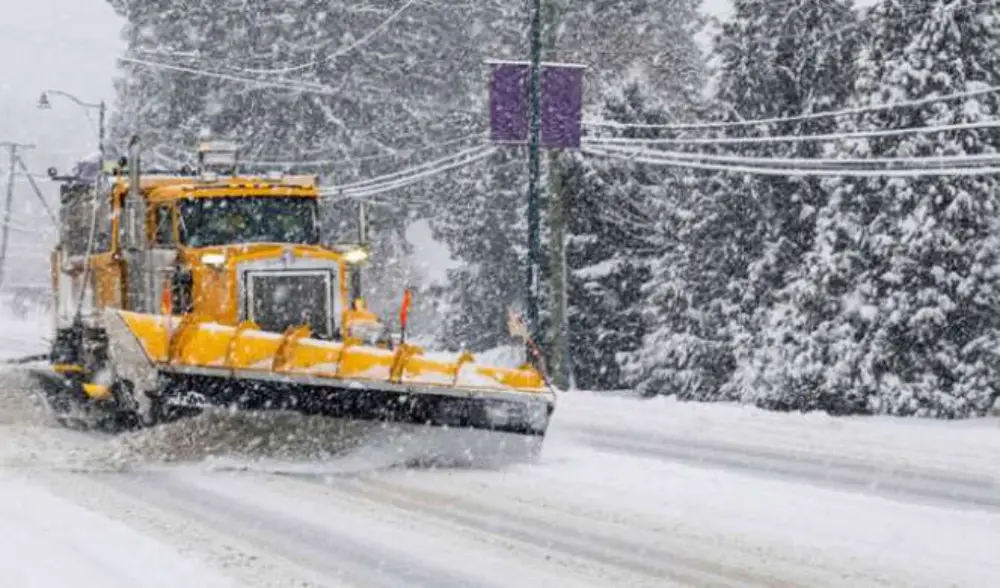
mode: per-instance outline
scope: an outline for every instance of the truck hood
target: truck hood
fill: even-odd
[[[206,258],[223,259],[226,266],[241,263],[259,260],[280,259],[285,258],[290,260],[307,258],[313,260],[324,260],[332,262],[339,262],[341,258],[340,254],[320,246],[295,244],[267,243],[254,243],[190,249],[183,251],[182,258],[195,264],[205,263]]]

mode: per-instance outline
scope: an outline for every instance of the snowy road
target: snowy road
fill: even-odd
[[[628,400],[581,394],[564,395],[541,462],[495,470],[376,470],[334,460],[291,461],[276,439],[301,444],[310,424],[265,433],[191,425],[115,439],[55,427],[18,374],[0,372],[0,510],[6,533],[0,535],[0,586],[169,586],[679,586],[1000,586],[1000,422],[904,423],[888,420],[837,420],[819,416],[779,415],[742,408]],[[251,446],[268,461],[253,461],[224,449]],[[216,448],[217,458],[203,461],[192,449],[200,444]],[[30,352],[23,331],[7,349]],[[198,462],[180,463],[177,457],[198,457]],[[0,331],[21,332],[8,322]]]
[[[1000,511],[1000,421],[994,419],[964,423],[906,422],[889,419],[838,419],[817,415],[779,415],[742,407],[691,405],[659,400],[650,403],[658,409],[649,414],[636,411],[635,401],[585,397],[566,406],[560,428],[577,443],[608,452],[803,482],[828,487],[868,492],[894,498]]]

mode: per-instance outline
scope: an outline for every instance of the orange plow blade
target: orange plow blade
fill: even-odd
[[[168,420],[202,408],[216,406],[248,411],[280,410],[345,419],[444,428],[478,430],[533,438],[540,443],[546,432],[556,399],[539,372],[528,365],[513,369],[479,365],[471,354],[462,354],[452,361],[426,357],[418,347],[402,344],[391,350],[350,341],[326,341],[310,338],[306,329],[291,329],[284,333],[265,332],[248,323],[234,327],[199,320],[194,314],[181,318],[114,310],[105,314],[112,366],[120,385],[135,402],[135,409],[148,422]]]

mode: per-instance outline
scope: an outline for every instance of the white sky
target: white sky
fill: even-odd
[[[86,110],[63,98],[53,97],[51,110],[38,110],[35,105],[42,89],[58,89],[71,93],[88,102],[108,101],[109,106],[113,103],[112,80],[116,73],[115,58],[123,46],[119,39],[122,22],[113,12],[105,0],[31,0],[27,2],[9,2],[0,21],[0,125],[0,140],[14,140],[38,145],[30,161],[42,171],[50,164],[62,168],[80,156],[96,149],[96,111],[92,112],[93,127],[88,123]]]
[[[87,102],[107,101],[110,106],[113,102],[112,80],[115,75],[115,56],[120,50],[119,33],[122,23],[104,0],[32,0],[25,2],[5,0],[0,28],[0,140],[35,144],[38,148],[25,152],[24,159],[33,172],[42,173],[51,165],[64,171],[81,156],[96,151],[97,112],[93,110],[89,123],[86,110],[63,98],[52,97],[52,110],[38,110],[35,105],[43,89],[58,89],[75,95]],[[48,273],[47,250],[55,241],[53,228],[22,177],[16,185],[12,225],[37,229],[37,235],[16,230],[11,233],[11,259],[5,286],[18,283],[44,283]],[[39,182],[51,206],[57,202],[57,189],[52,182],[40,178]],[[0,180],[6,184],[7,153],[5,149],[0,155]]]

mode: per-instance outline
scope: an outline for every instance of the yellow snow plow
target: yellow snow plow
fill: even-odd
[[[251,411],[286,411],[381,424],[484,431],[542,443],[556,401],[541,372],[528,362],[517,368],[484,367],[469,353],[443,358],[390,335],[360,297],[360,270],[369,253],[364,242],[327,246],[320,242],[318,215],[319,191],[315,177],[236,174],[235,149],[205,144],[199,154],[202,170],[182,173],[140,172],[136,148],[109,175],[92,182],[65,181],[62,187],[61,243],[53,254],[53,286],[56,293],[56,330],[48,368],[36,372],[53,407],[67,415],[78,410],[108,416],[117,428],[153,425],[193,415],[209,407]]]

